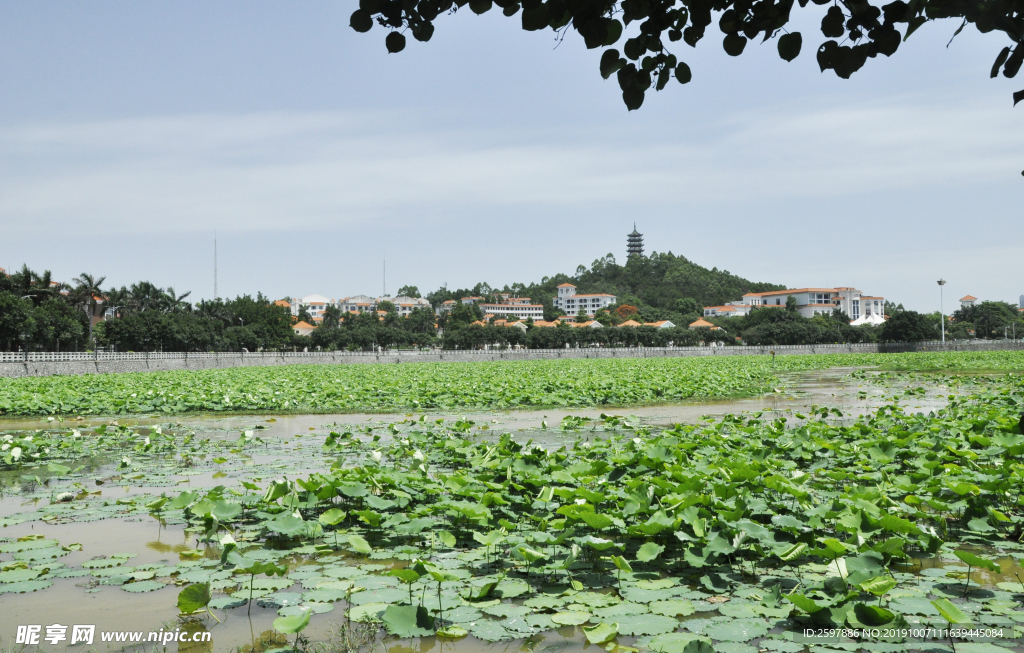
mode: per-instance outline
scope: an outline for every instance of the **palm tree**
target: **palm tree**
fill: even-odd
[[[150,282],[146,281],[141,281],[131,286],[129,290],[129,303],[133,309],[140,312],[147,310],[160,309],[164,299],[164,291]]]
[[[183,300],[190,295],[191,291],[185,293],[179,296],[176,292],[173,287],[168,287],[163,292],[162,303],[162,307],[165,312],[175,313],[188,312],[191,310],[191,305]]]
[[[331,304],[324,309],[321,326],[324,327],[333,328],[339,326],[340,320],[342,315],[341,310],[335,304]]]
[[[199,316],[211,319],[216,319],[225,323],[225,325],[230,325],[232,321],[232,314],[230,310],[220,298],[216,300],[201,300],[195,307],[195,311]]]
[[[93,339],[93,323],[96,316],[96,310],[100,302],[105,301],[101,287],[101,284],[105,281],[105,277],[96,278],[92,275],[83,273],[72,281],[78,284],[74,291],[76,298],[85,312],[88,318],[88,342],[92,343]]]

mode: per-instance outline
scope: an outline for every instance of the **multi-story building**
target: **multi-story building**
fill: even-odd
[[[330,305],[335,305],[335,300],[316,294],[312,294],[301,298],[292,298],[290,305],[291,311],[293,316],[297,316],[301,307],[305,307],[307,312],[314,321],[319,322],[323,320],[323,314],[325,309]]]
[[[740,317],[748,315],[753,308],[753,306],[742,301],[734,301],[721,306],[711,306],[703,307],[703,311],[704,317]]]
[[[339,300],[338,305],[343,312],[354,313],[352,312],[361,313],[376,311],[377,299],[364,295],[358,295]]]
[[[852,325],[869,324],[880,324],[884,322],[884,297],[862,295],[860,290],[848,286],[835,288],[806,288],[743,294],[743,304],[749,305],[751,309],[767,306],[784,307],[790,295],[795,299],[797,313],[808,318],[817,315],[828,315],[837,308],[845,312],[851,319]]]
[[[537,320],[543,320],[543,305],[537,304],[532,304],[529,297],[515,297],[508,293],[497,293],[498,303],[485,303],[483,297],[464,297],[459,301],[464,305],[478,304],[485,316],[503,317],[511,315],[520,320],[530,319]],[[456,300],[446,300],[436,311],[438,315],[449,313],[453,310],[456,304]]]
[[[405,296],[399,296],[394,298],[386,297],[382,297],[378,298],[378,302],[385,301],[391,302],[395,306],[397,311],[400,316],[405,317],[409,315],[412,311],[418,308],[430,308],[430,303],[426,299],[420,298],[416,298]]]
[[[967,295],[959,299],[961,305],[961,309],[965,309],[970,308],[974,306],[979,299],[971,295]]]
[[[558,295],[553,298],[553,306],[570,315],[576,315],[582,309],[590,316],[596,315],[597,311],[616,303],[616,296],[604,293],[592,294],[576,294],[576,286],[568,283],[557,286]]]
[[[508,295],[498,295],[500,303],[495,304],[489,303],[480,303],[479,305],[482,311],[486,314],[493,314],[497,316],[503,316],[512,315],[518,319],[523,320],[530,318],[534,320],[543,320],[543,305],[530,303],[530,298],[509,297]]]
[[[376,311],[379,304],[386,301],[394,305],[399,315],[405,317],[417,308],[429,308],[430,304],[426,299],[404,296],[392,297],[388,296],[372,297],[364,295],[358,295],[336,301],[338,306],[342,311],[352,313],[363,313]]]

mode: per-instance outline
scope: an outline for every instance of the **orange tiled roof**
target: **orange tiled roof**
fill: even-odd
[[[969,295],[963,297],[958,301],[973,301],[977,300],[977,298],[973,296]]]
[[[618,325],[620,327],[638,327],[642,325],[634,320],[630,319]]]
[[[689,324],[689,327],[694,328],[702,328],[707,327],[709,328],[714,326],[713,324],[703,319],[699,319]]]
[[[566,287],[570,287],[575,288],[576,286],[572,284],[566,283],[564,283],[557,286],[559,288]]]

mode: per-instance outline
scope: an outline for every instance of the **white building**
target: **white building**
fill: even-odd
[[[796,309],[799,314],[809,318],[815,315],[830,315],[837,308],[843,311],[850,317],[852,325],[871,324],[882,324],[884,320],[884,298],[876,296],[864,296],[859,289],[847,287],[835,288],[807,288],[743,294],[743,303],[749,305],[753,308],[768,306],[785,307],[788,297],[793,296],[796,301]]]
[[[569,315],[576,315],[582,308],[590,316],[596,315],[597,311],[616,303],[616,296],[604,293],[592,294],[576,294],[576,286],[566,283],[557,286],[558,294],[553,300],[553,306],[563,311]]]
[[[412,311],[418,308],[430,308],[430,303],[426,299],[420,298],[416,298],[405,296],[400,296],[392,298],[384,296],[377,299],[378,304],[383,301],[391,302],[396,308],[399,316],[404,317],[408,316]]]
[[[297,316],[301,307],[305,307],[311,318],[319,322],[323,320],[323,313],[327,306],[335,304],[335,300],[316,294],[312,294],[301,298],[292,298],[290,305],[292,315]]]
[[[339,300],[338,305],[341,310],[349,313],[356,312],[361,313],[376,311],[377,299],[364,295],[356,295]]]
[[[513,316],[520,320],[524,320],[530,318],[534,320],[543,320],[543,305],[530,303],[530,298],[508,298],[497,304],[481,303],[479,305],[484,314],[490,314],[503,317],[509,315]]]
[[[400,316],[405,317],[417,308],[430,308],[430,304],[426,299],[403,296],[394,297],[388,296],[372,297],[365,295],[357,295],[338,300],[337,305],[343,312],[356,313],[363,313],[376,311],[379,303],[384,301],[392,303]]]
[[[961,305],[961,309],[966,309],[975,306],[977,299],[976,297],[969,295],[962,297],[959,301]]]
[[[742,301],[734,301],[721,306],[709,306],[703,308],[704,317],[740,317],[748,315],[753,308],[750,304],[747,304]]]

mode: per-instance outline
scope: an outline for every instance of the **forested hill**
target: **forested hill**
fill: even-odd
[[[539,283],[519,284],[498,288],[482,283],[471,289],[440,290],[427,296],[436,305],[448,299],[456,299],[469,295],[486,295],[492,292],[509,292],[528,297],[549,307],[559,284],[572,283],[576,285],[579,293],[609,293],[617,296],[619,303],[676,313],[692,315],[696,307],[721,304],[740,299],[744,293],[784,289],[782,285],[751,281],[716,268],[708,269],[698,265],[681,256],[654,252],[650,256],[630,258],[625,265],[619,265],[611,254],[595,261],[589,269],[581,265],[573,276],[562,274],[543,278]]]

